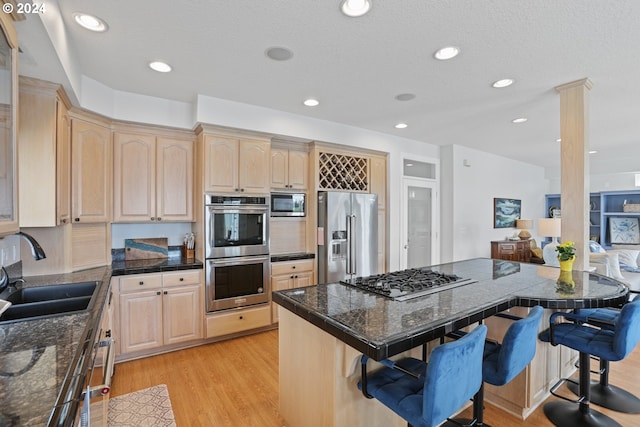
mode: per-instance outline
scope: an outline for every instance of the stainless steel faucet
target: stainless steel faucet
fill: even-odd
[[[31,248],[32,255],[36,261],[46,258],[46,254],[40,245],[33,237],[26,233],[21,231],[15,234],[22,236],[29,244]]]

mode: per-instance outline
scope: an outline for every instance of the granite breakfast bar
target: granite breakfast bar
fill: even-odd
[[[575,308],[616,306],[628,300],[628,290],[623,284],[607,277],[585,272],[573,272],[574,288],[559,290],[557,284],[559,269],[530,264],[487,259],[474,259],[434,266],[433,270],[475,280],[474,282],[406,301],[396,301],[338,283],[334,283],[274,292],[272,300],[280,305],[279,347],[280,411],[289,426],[336,426],[407,425],[404,421],[378,402],[365,399],[355,385],[361,376],[357,368],[360,353],[377,360],[413,351],[414,356],[420,357],[420,347],[452,331],[475,324],[484,319],[492,332],[492,338],[499,339],[507,326],[504,319],[487,318],[505,310],[524,316],[530,306],[541,305],[547,309],[547,318],[552,311]],[[539,341],[536,357],[529,368],[506,390],[491,390],[488,386],[485,398],[523,418],[545,399],[551,386],[559,376],[572,369],[573,354]]]

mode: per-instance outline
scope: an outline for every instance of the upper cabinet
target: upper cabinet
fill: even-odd
[[[307,190],[308,186],[308,171],[309,155],[307,151],[275,146],[271,146],[271,181],[270,185],[272,189],[299,190]]]
[[[20,77],[19,94],[19,125],[18,140],[20,212],[19,222],[21,227],[52,227],[70,222],[71,166],[71,123],[68,111],[70,102],[60,85],[35,79]]]
[[[80,116],[73,116],[71,121],[72,143],[72,216],[73,223],[105,223],[110,221],[111,179],[111,134],[107,124]]]
[[[214,135],[206,135],[204,144],[205,156],[205,192],[264,194],[270,192],[270,142],[265,140],[251,139],[239,139]]]
[[[1,13],[0,18],[0,160],[0,236],[16,233],[19,229],[18,221],[17,180],[16,126],[17,118],[16,110],[17,102],[17,53],[18,47],[17,36],[9,14]]]
[[[193,179],[194,143],[192,139],[167,138],[151,134],[114,132],[114,222],[189,222],[194,220],[193,211]]]

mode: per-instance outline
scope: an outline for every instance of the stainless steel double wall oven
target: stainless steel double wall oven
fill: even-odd
[[[207,310],[209,312],[269,302],[270,280],[269,237],[269,196],[259,197],[206,194],[205,202],[206,265],[205,263]]]

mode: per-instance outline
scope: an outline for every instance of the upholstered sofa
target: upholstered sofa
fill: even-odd
[[[627,284],[633,290],[640,291],[640,245],[612,245],[612,249],[606,250],[596,242],[590,240],[589,244],[590,250],[590,265],[596,268],[596,272],[619,280]]]

